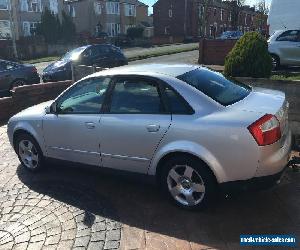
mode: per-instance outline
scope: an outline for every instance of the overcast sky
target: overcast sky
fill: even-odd
[[[158,0],[140,0],[140,1],[145,3],[149,6],[149,10],[152,14],[152,8],[151,6]],[[259,1],[260,0],[246,0],[246,4],[251,5],[253,5]],[[272,1],[270,0],[265,0],[269,3]]]

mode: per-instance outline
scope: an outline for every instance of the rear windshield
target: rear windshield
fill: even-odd
[[[251,87],[248,86],[233,79],[226,77],[219,73],[203,68],[198,68],[177,77],[179,79],[194,87],[208,96],[219,103],[225,106],[230,105],[239,101],[245,98],[251,91]]]

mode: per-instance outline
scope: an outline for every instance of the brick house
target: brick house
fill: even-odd
[[[239,10],[239,15],[234,19],[234,14],[231,5],[228,1],[216,0],[209,0],[206,13],[204,6],[204,0],[158,0],[153,6],[154,37],[168,37],[171,42],[173,40],[178,41],[187,38],[209,37],[213,38],[219,36],[223,31],[232,30],[235,28],[243,32],[246,32],[254,30],[266,31],[267,15],[258,15],[254,7],[244,6]],[[258,27],[258,22],[254,20],[260,17],[260,24]],[[203,17],[206,21],[203,25],[202,23]],[[233,20],[236,20],[237,20],[234,26],[233,24]]]

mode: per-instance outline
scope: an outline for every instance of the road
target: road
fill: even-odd
[[[197,63],[198,57],[198,50],[194,50],[194,51],[185,52],[169,55],[162,56],[149,58],[147,59],[139,60],[128,63],[130,64],[151,63],[155,63],[159,62],[164,63]],[[39,74],[41,74],[44,68],[52,62],[42,62],[44,63],[39,63],[35,64]]]

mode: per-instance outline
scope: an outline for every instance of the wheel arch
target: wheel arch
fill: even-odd
[[[148,173],[150,175],[155,175],[157,179],[160,174],[165,162],[170,158],[176,155],[182,155],[191,157],[196,159],[206,165],[207,167],[212,173],[218,183],[222,183],[222,182],[226,181],[226,174],[223,169],[221,165],[215,157],[208,150],[201,146],[197,144],[193,143],[190,144],[185,142],[183,147],[175,149],[173,146],[167,145],[168,149],[162,149],[158,152],[156,154],[151,163]]]

